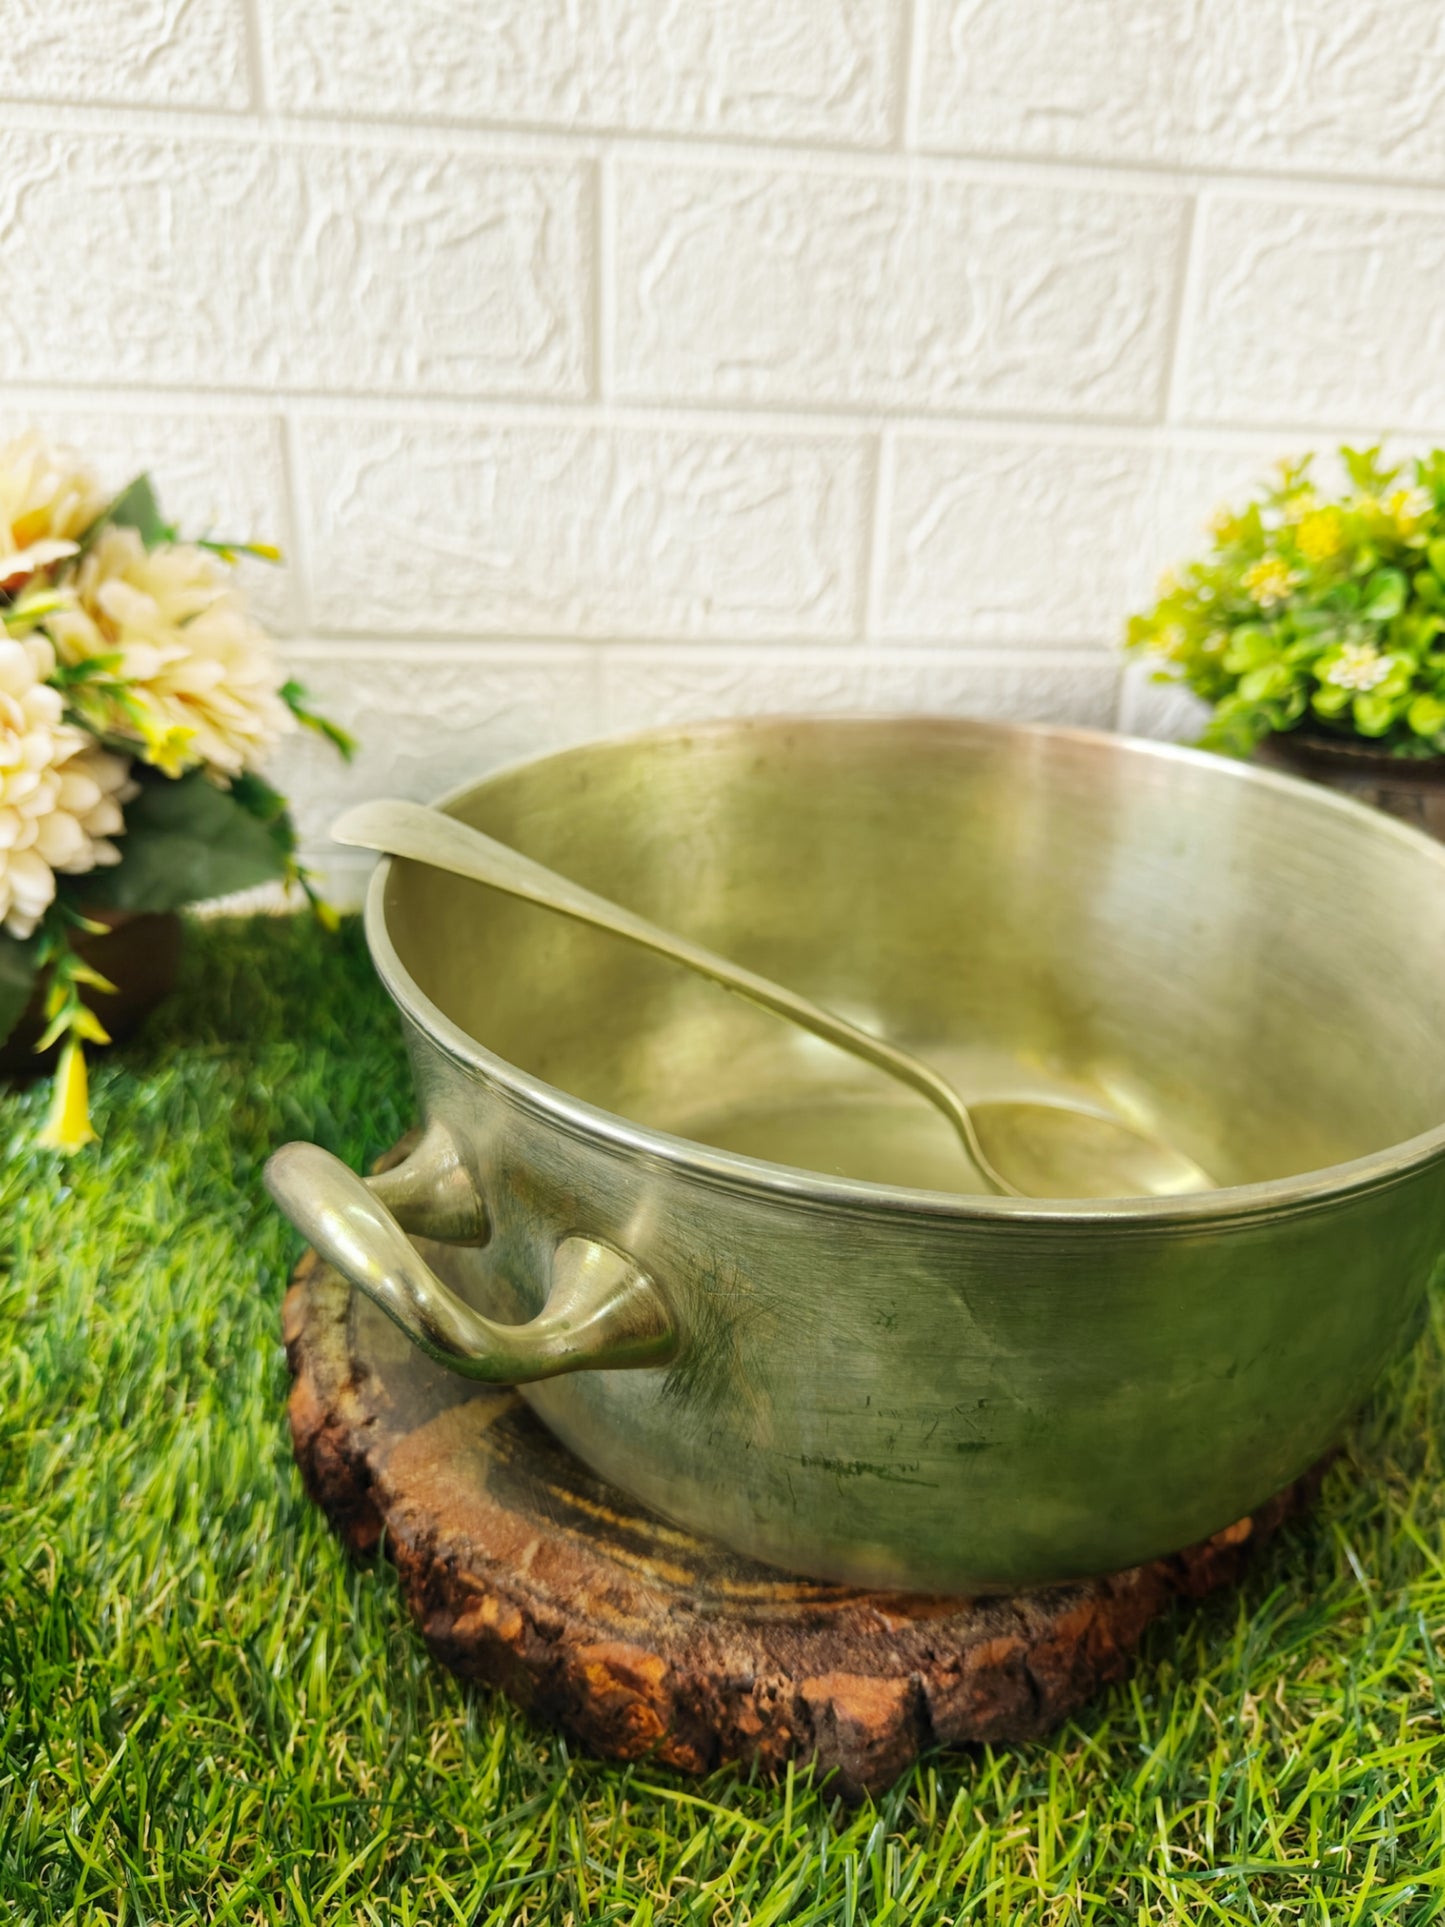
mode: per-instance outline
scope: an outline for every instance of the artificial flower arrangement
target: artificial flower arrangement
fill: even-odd
[[[1164,658],[1160,679],[1181,681],[1212,706],[1202,746],[1246,757],[1275,733],[1298,732],[1303,739],[1366,741],[1376,754],[1417,760],[1445,756],[1445,449],[1415,460],[1411,485],[1401,482],[1401,469],[1383,465],[1379,447],[1361,451],[1340,449],[1347,488],[1323,493],[1312,477],[1313,458],[1279,464],[1278,481],[1241,511],[1221,510],[1211,521],[1211,553],[1164,579],[1154,608],[1129,622],[1127,647]]]
[[[74,947],[77,934],[104,931],[94,914],[166,911],[275,880],[296,884],[325,912],[297,858],[297,840],[285,801],[257,772],[280,738],[299,724],[319,730],[346,756],[353,747],[343,733],[309,710],[301,687],[282,676],[271,637],[251,616],[231,570],[241,553],[280,560],[266,545],[218,540],[183,541],[164,519],[145,475],[112,497],[78,456],[29,432],[0,449],[0,1043],[11,1033],[41,983],[46,1027],[36,1049],[61,1045],[52,1109],[39,1141],[69,1151],[91,1140],[83,1043],[109,1041],[100,1018],[81,994],[114,988]]]

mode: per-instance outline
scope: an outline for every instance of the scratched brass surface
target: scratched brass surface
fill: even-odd
[[[877,1073],[699,979],[594,930],[413,864],[382,865],[367,906],[372,955],[404,1014],[424,1117],[484,1200],[490,1241],[452,1249],[445,1278],[469,1305],[503,1322],[539,1314],[564,1240],[620,1252],[662,1307],[675,1349],[667,1363],[556,1376],[526,1389],[532,1405],[593,1468],[668,1515],[756,1556],[820,1577],[952,1591],[1025,1585],[1116,1568],[1192,1542],[1244,1513],[1316,1459],[1409,1331],[1445,1239],[1445,852],[1408,829],[1312,787],[1201,756],[1079,733],[930,720],[770,720],[667,732],[570,751],[488,779],[447,807],[582,883],[791,985],[925,1056],[971,1096],[1069,1092],[1112,1103],[1198,1160],[1225,1188],[1194,1198],[1046,1203],[981,1195],[946,1121]],[[393,1181],[387,1199],[415,1232],[429,1229],[427,1172]]]

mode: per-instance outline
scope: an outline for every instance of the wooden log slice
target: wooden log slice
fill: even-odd
[[[1314,1493],[1316,1472],[1211,1539],[1169,1558],[1097,1580],[1004,1597],[963,1600],[873,1592],[799,1579],[747,1560],[666,1522],[595,1477],[556,1441],[515,1392],[475,1386],[423,1358],[383,1315],[309,1252],[295,1271],[284,1309],[294,1450],[308,1490],[354,1555],[367,1557],[384,1544],[427,1644],[457,1674],[497,1686],[538,1719],[556,1723],[601,1755],[628,1760],[649,1756],[689,1773],[756,1758],[767,1771],[814,1759],[847,1797],[886,1786],[924,1749],[938,1743],[1029,1739],[1053,1727],[1106,1683],[1121,1677],[1147,1623],[1179,1598],[1198,1598],[1239,1578],[1249,1554]]]

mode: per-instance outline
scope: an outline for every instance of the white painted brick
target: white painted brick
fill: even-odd
[[[98,403],[86,408],[0,396],[0,445],[12,434],[34,425],[54,441],[70,444],[86,456],[107,487],[118,489],[139,473],[150,472],[164,513],[185,535],[268,541],[286,551],[290,530],[280,422],[265,415],[180,414],[173,411],[120,412]],[[257,616],[277,634],[296,628],[293,569],[289,561],[278,567],[243,557],[236,571]]]
[[[867,664],[861,655],[818,651],[802,653],[776,649],[720,652],[713,650],[631,650],[615,646],[602,651],[600,673],[600,727],[609,734],[671,724],[765,713],[853,713],[867,709]]]
[[[313,619],[322,631],[486,635],[844,638],[855,631],[865,533],[864,498],[869,451],[862,438],[514,423],[462,429],[415,422],[358,422],[305,419],[298,428],[313,535]]]
[[[1327,0],[1308,6],[1259,4],[1259,0],[1135,0],[1102,7],[1057,0],[934,0],[929,7],[918,137],[924,147],[964,152],[1412,177],[1436,183],[1445,171],[1445,16],[1436,0]]]
[[[1127,614],[1147,599],[1162,568],[1203,546],[1205,517],[1224,499],[1246,493],[1260,478],[1264,463],[1254,450],[1057,442],[1011,436],[993,438],[902,435],[897,438],[878,624],[880,636],[969,643],[1098,644],[1117,641]]]
[[[345,766],[330,748],[312,735],[289,738],[271,773],[293,803],[301,835],[314,847],[325,847],[329,822],[348,803],[386,792],[428,800],[505,764],[598,734],[593,652],[585,648],[530,645],[521,650],[463,651],[452,648],[378,651],[374,645],[296,645],[288,650],[288,663],[323,712],[356,735],[360,748],[354,763]]]
[[[1191,419],[1248,423],[1377,422],[1384,426],[1438,428],[1445,416],[1445,209],[1256,199],[1221,194],[1208,196],[1203,207],[1196,309],[1188,320],[1189,353],[1181,384],[1182,408]]]
[[[573,0],[532,0],[512,6],[450,6],[435,0],[270,0],[278,97],[291,111],[396,115],[424,119],[618,128],[882,144],[891,129],[897,8],[887,0],[650,0],[578,8]]]
[[[1113,659],[1020,654],[1005,659],[952,655],[938,651],[898,650],[883,658],[845,658],[836,653],[769,650],[710,651],[626,650],[615,648],[603,652],[601,667],[602,719],[609,732],[728,716],[774,713],[915,713],[972,715],[1020,720],[1067,721],[1106,727],[1113,718],[1119,671]]]
[[[354,147],[334,148],[80,134],[52,135],[13,128],[0,135],[0,244],[8,286],[24,295],[0,302],[0,366],[7,380],[166,383],[464,394],[531,392],[575,396],[585,391],[590,296],[587,180],[582,166]]]
[[[881,712],[972,716],[1008,721],[1058,723],[1110,728],[1118,703],[1119,665],[1111,655],[1057,655],[1019,651],[997,659],[943,652],[898,650],[874,662],[868,681],[868,709]]]
[[[244,108],[249,97],[243,0],[128,0],[107,5],[98,0],[11,0],[0,22],[0,99],[43,100],[222,109]]]
[[[1173,195],[963,180],[933,173],[911,176],[630,164],[618,168],[617,391],[634,397],[911,406],[1145,418],[1157,413],[1168,345],[1170,297],[1176,281],[1183,201]]]
[[[1146,659],[1130,660],[1123,673],[1118,725],[1125,734],[1194,745],[1208,720],[1209,707],[1179,682],[1155,680],[1156,670]]]

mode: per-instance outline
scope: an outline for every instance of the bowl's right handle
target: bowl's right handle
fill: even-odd
[[[383,1199],[390,1197],[424,1235],[479,1243],[487,1231],[484,1207],[439,1126],[432,1126],[407,1162],[366,1182],[320,1146],[294,1141],[272,1154],[264,1173],[273,1200],[322,1257],[390,1316],[424,1353],[465,1376],[490,1383],[521,1384],[580,1370],[660,1365],[676,1355],[678,1337],[669,1309],[652,1280],[625,1254],[602,1242],[574,1235],[556,1246],[550,1293],[540,1314],[523,1325],[505,1325],[484,1317],[458,1298],[426,1264]]]

